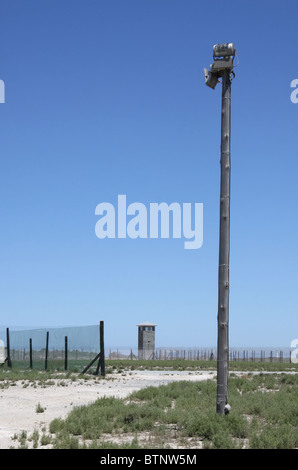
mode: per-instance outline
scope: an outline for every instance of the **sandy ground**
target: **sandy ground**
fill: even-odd
[[[175,381],[185,380],[198,381],[214,378],[216,372],[205,371],[201,372],[163,371],[132,371],[121,374],[109,374],[106,378],[85,380],[81,379],[74,381],[62,379],[56,380],[54,385],[49,385],[43,388],[37,384],[35,388],[30,383],[26,388],[20,380],[7,388],[3,388],[0,392],[0,449],[7,449],[12,446],[17,448],[17,442],[11,439],[15,434],[19,435],[24,429],[29,437],[36,428],[41,435],[43,427],[48,433],[48,425],[55,418],[63,418],[76,406],[85,405],[95,401],[96,399],[104,396],[108,397],[125,398],[134,391],[150,386],[157,386]],[[38,403],[45,410],[41,413],[36,413]]]

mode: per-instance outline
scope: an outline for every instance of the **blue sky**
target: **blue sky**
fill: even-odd
[[[221,89],[212,90],[204,85],[203,68],[211,65],[213,43],[234,42],[239,60],[232,86],[230,308],[230,346],[287,346],[298,336],[297,169],[297,141],[298,105],[291,102],[291,80],[298,78],[297,2],[290,0],[228,1],[168,0],[3,0],[0,7],[1,19],[0,77],[5,83],[5,103],[0,105],[0,205],[1,209],[0,292],[1,325],[13,327],[24,325],[31,327],[95,324],[104,319],[107,345],[134,347],[137,343],[137,323],[148,321],[157,323],[156,346],[215,346],[217,337],[217,285],[219,228],[220,126]],[[204,244],[199,250],[184,250],[182,240],[164,239],[98,239],[95,235],[95,207],[103,201],[116,205],[118,194],[126,194],[128,203],[141,202],[147,206],[152,202],[204,203]]]

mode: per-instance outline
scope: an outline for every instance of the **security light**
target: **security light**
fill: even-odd
[[[213,73],[205,68],[204,67],[204,71],[205,81],[206,85],[213,89],[215,89],[216,84],[218,83],[218,75]]]
[[[228,69],[232,70],[233,66],[233,58],[229,56],[226,56],[226,57],[215,59],[213,64],[211,64],[210,68],[211,72],[215,74],[218,73],[219,77],[221,72]]]
[[[226,43],[222,44],[217,44],[213,46],[213,56],[214,58],[225,57],[234,57],[235,55],[235,48],[233,43]]]
[[[205,82],[208,87],[215,89],[220,77],[228,70],[232,71],[234,65],[233,62],[236,50],[233,43],[226,43],[222,44],[217,44],[213,46],[213,54],[214,62],[210,66],[210,70],[204,69]]]

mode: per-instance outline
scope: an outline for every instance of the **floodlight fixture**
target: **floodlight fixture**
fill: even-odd
[[[205,80],[206,85],[213,89],[215,89],[219,79],[218,74],[215,74],[208,70],[209,69],[204,68],[204,72]]]
[[[204,69],[205,84],[214,90],[219,80],[227,70],[231,73],[234,66],[233,60],[236,52],[236,50],[233,43],[225,43],[223,44],[217,44],[213,46],[213,54],[214,62],[210,66],[210,70]]]
[[[213,56],[215,60],[215,58],[224,57],[234,57],[235,55],[236,50],[233,43],[225,43],[223,44],[217,44],[213,46]]]

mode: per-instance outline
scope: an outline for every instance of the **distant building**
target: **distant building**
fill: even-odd
[[[138,325],[138,359],[145,360],[154,359],[155,347],[155,328],[157,325],[149,322],[145,322]]]

